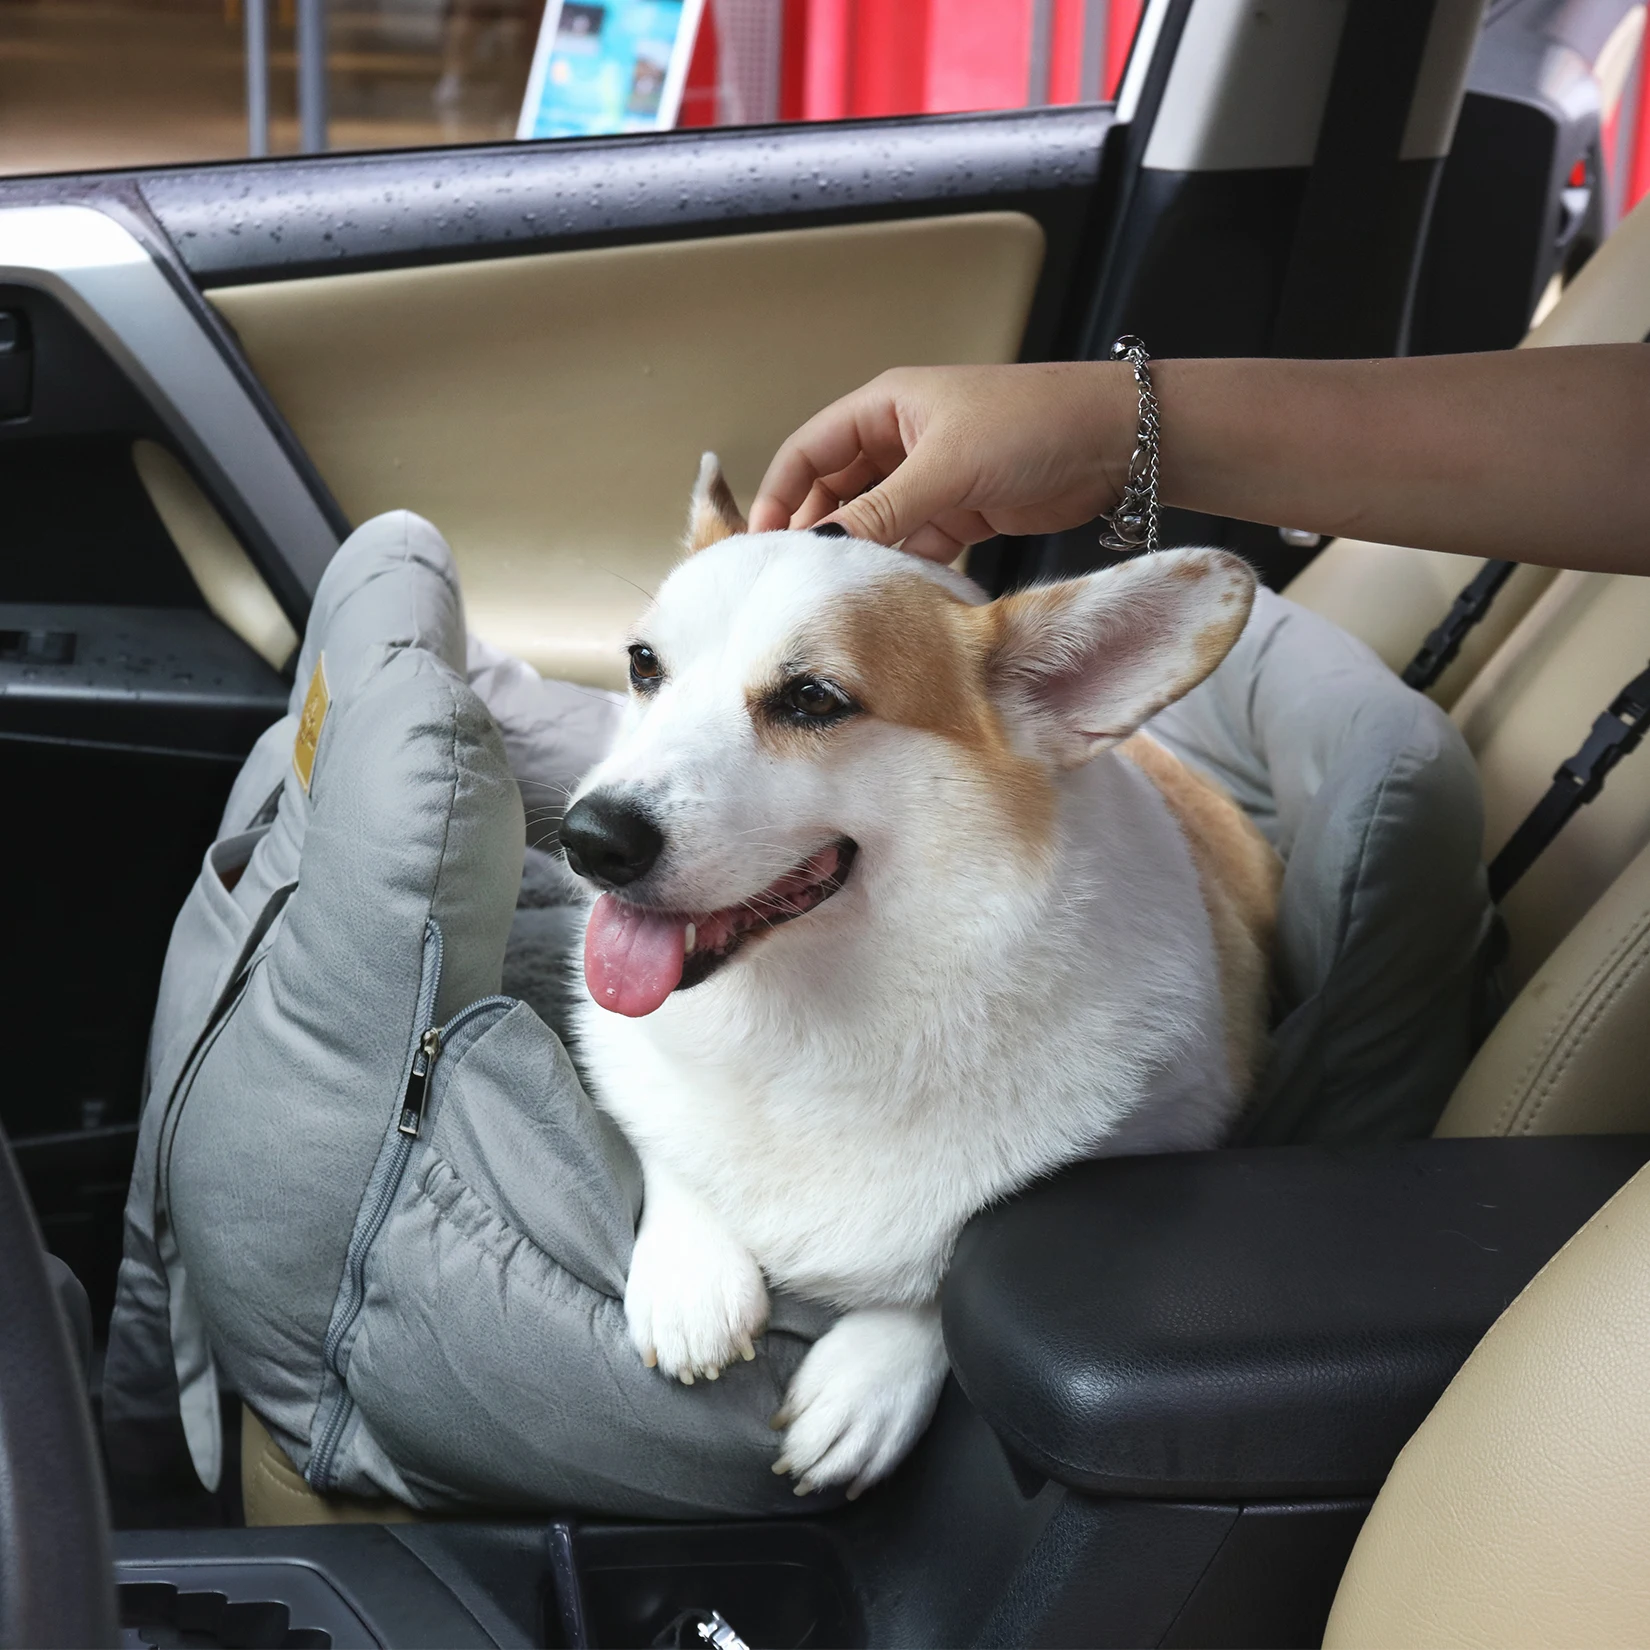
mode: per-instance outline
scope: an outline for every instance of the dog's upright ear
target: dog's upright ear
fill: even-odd
[[[723,475],[717,455],[707,451],[702,457],[691,503],[686,544],[689,553],[695,553],[725,538],[746,532],[749,526],[741,513]]]
[[[1132,734],[1146,719],[1196,686],[1219,664],[1245,627],[1256,584],[1254,572],[1239,558],[1217,550],[1191,549],[1153,553],[1078,579],[1023,589],[978,611],[991,630],[987,661],[990,689],[1004,712],[1041,752],[1064,768],[1074,767]]]

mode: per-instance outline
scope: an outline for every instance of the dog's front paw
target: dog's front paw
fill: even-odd
[[[773,1471],[795,1475],[798,1494],[846,1481],[850,1499],[894,1469],[923,1431],[932,1413],[947,1367],[936,1307],[919,1308],[869,1308],[849,1312],[814,1345],[796,1373],[774,1425],[785,1428],[784,1447]]]
[[[665,1220],[644,1219],[634,1249],[625,1295],[625,1312],[632,1340],[648,1366],[656,1365],[688,1385],[698,1375],[714,1380],[735,1358],[754,1359],[754,1340],[765,1328],[769,1311],[767,1288],[760,1268],[750,1253],[716,1222],[680,1211]]]

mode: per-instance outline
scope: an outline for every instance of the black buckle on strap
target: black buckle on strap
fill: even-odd
[[[1510,837],[1489,868],[1489,889],[1492,900],[1498,904],[1580,808],[1590,802],[1602,792],[1607,775],[1622,759],[1636,749],[1650,729],[1650,672],[1649,668],[1631,681],[1595,720],[1581,748],[1559,766],[1545,795]]]
[[[1499,591],[1515,569],[1516,563],[1506,560],[1489,560],[1459,593],[1445,617],[1427,636],[1401,677],[1405,684],[1420,691],[1430,688],[1456,658],[1466,638],[1487,613]]]

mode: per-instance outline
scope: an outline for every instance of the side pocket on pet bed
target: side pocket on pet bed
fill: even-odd
[[[415,1032],[401,1080],[402,1103],[386,1134],[370,1174],[349,1241],[341,1280],[324,1341],[322,1382],[305,1476],[314,1488],[326,1493],[340,1487],[338,1457],[353,1418],[354,1404],[348,1385],[350,1355],[365,1297],[365,1272],[371,1255],[400,1192],[407,1164],[421,1133],[436,1067],[449,1046],[456,1056],[492,1021],[516,1006],[515,1000],[501,995],[488,996],[466,1006],[442,1026],[435,1023],[444,955],[440,927],[432,918],[425,926]]]
[[[584,1093],[564,1049],[525,1004],[477,1015],[455,1036],[446,1032],[426,1097],[419,1138],[407,1146],[397,1193],[361,1269],[361,1293],[345,1364],[353,1414],[333,1458],[333,1484],[356,1494],[393,1493],[422,1506],[469,1502],[648,1516],[751,1515],[806,1511],[771,1470],[776,1440],[767,1423],[819,1324],[815,1310],[776,1296],[775,1321],[756,1361],[688,1389],[643,1365],[626,1331],[623,1294],[642,1186],[633,1153]]]

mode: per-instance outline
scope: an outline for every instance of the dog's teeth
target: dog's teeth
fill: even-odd
[[[685,925],[684,936],[684,955],[692,955],[696,949],[697,941],[697,933],[696,924],[690,922]]]

